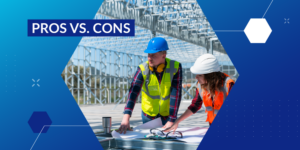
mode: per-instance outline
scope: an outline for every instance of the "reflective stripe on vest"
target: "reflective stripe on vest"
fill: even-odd
[[[153,99],[160,99],[160,96],[159,95],[153,96],[151,96],[149,92],[145,91],[142,89],[142,90],[146,95],[147,93],[147,96],[151,97]],[[170,95],[169,95],[165,97],[162,97],[162,100],[166,100],[170,98]]]
[[[220,109],[216,109],[212,110],[214,109],[210,106],[208,106],[207,108],[206,106],[206,111],[214,111],[214,114],[217,114],[219,110]]]
[[[214,114],[216,115],[219,111],[219,109],[214,109]]]
[[[168,116],[169,114],[170,99],[171,87],[171,83],[173,79],[174,76],[178,70],[179,66],[179,62],[174,61],[167,58],[166,57],[166,62],[167,64],[164,70],[161,82],[160,84],[156,76],[155,72],[151,71],[150,70],[148,61],[140,65],[139,66],[143,75],[144,83],[143,81],[142,92],[142,111],[150,116],[155,116],[159,114],[163,116]]]
[[[210,106],[208,106],[207,108],[206,106],[206,111],[212,111],[214,109]]]

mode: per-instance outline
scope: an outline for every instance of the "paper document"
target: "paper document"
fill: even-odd
[[[112,136],[115,138],[134,139],[140,138],[144,138],[146,134],[147,135],[150,134],[150,129],[155,128],[161,130],[165,130],[161,128],[163,126],[160,118],[158,118],[141,125],[134,128],[133,131],[126,131],[126,134],[121,134],[115,131],[112,132]],[[195,127],[193,128],[177,128],[176,132],[177,131],[179,131],[182,133],[183,137],[184,138],[177,138],[177,140],[183,141],[189,143],[200,143],[202,140],[208,129],[209,128],[205,128]]]
[[[132,139],[143,138],[150,133],[149,130],[150,129],[136,130],[133,129],[133,131],[126,131],[126,134],[121,134],[116,131],[113,131],[112,134],[113,137],[116,138]]]
[[[161,128],[163,126],[162,123],[161,118],[157,118],[155,119],[150,121],[144,124],[138,126],[134,128],[133,127],[133,131],[126,131],[126,134],[121,134],[115,131],[112,132],[112,136],[115,138],[125,138],[129,139],[144,138],[146,134],[147,135],[150,134],[150,129],[155,128]]]
[[[158,118],[157,118],[146,123],[138,126],[134,128],[137,129],[148,129],[159,128],[163,127],[163,125],[160,117]]]

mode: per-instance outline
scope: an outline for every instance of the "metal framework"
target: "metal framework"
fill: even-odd
[[[194,88],[196,80],[194,75],[190,73],[189,69],[200,55],[207,53],[211,53],[216,56],[220,63],[221,71],[231,75],[232,78],[236,79],[238,74],[231,61],[216,37],[199,6],[196,1],[159,1],[151,0],[143,1],[139,0],[135,1],[133,0],[125,1],[116,0],[112,1],[104,1],[94,19],[109,19],[113,18],[124,19],[135,19],[136,26],[135,29],[135,37],[83,37],[66,67],[62,75],[71,92],[78,104],[97,104],[118,103],[125,102],[132,78],[139,64],[144,63],[147,59],[147,55],[143,52],[147,46],[150,39],[154,36],[159,37],[163,37],[167,40],[169,47],[167,57],[178,61],[182,63],[183,71],[183,84],[182,99],[192,99],[195,94]]]
[[[210,25],[201,9],[196,0],[105,0],[98,11],[98,15],[99,14],[106,16],[117,19],[134,19],[136,25],[146,29],[150,30],[154,37],[157,33],[161,33],[170,37],[173,37],[179,40],[188,42],[197,45],[205,47],[209,49],[211,44],[212,44],[215,50],[222,53],[226,53],[220,42],[217,40],[212,43],[210,42],[210,38],[216,37],[215,33]]]

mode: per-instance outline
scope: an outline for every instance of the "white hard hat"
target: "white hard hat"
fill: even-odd
[[[194,74],[206,74],[214,72],[218,72],[220,71],[220,67],[216,57],[211,54],[204,54],[197,58],[197,59],[193,66],[190,69],[190,71]]]

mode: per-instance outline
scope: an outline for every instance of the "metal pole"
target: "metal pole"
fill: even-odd
[[[210,48],[209,53],[212,54],[213,54],[213,41],[215,41],[219,39],[217,38],[210,38]]]
[[[71,86],[72,90],[71,91],[72,95],[74,95],[74,76],[71,74],[70,73],[71,77],[71,84],[72,88]],[[74,71],[74,62],[73,64],[74,61],[72,56],[71,58],[71,69],[73,73]]]
[[[115,73],[114,80],[114,94],[113,92],[114,96],[114,102],[116,102],[116,86],[117,74],[116,76],[117,72],[117,68],[118,70],[117,65],[117,60],[116,55],[117,55],[115,51],[115,55],[112,56],[116,59],[112,59],[116,61],[114,61],[114,66],[113,64]]]
[[[97,50],[96,49],[92,49],[94,50],[94,92],[97,97],[97,75],[98,77],[97,71],[98,73],[97,68],[97,60],[96,62],[97,58],[96,60],[97,52]],[[96,104],[96,97],[94,100],[94,104]]]
[[[78,56],[76,57],[78,57],[77,70],[78,77],[77,78],[77,94],[78,106],[80,103],[80,91],[81,93],[80,84],[80,80],[79,82],[80,78],[80,47],[77,47],[78,52]]]
[[[83,57],[84,55],[83,62],[83,84],[86,85],[86,76],[85,61],[85,55],[86,57],[85,52],[85,47],[83,47],[83,54],[84,52]],[[83,91],[83,104],[86,104],[86,92],[84,88]]]
[[[89,61],[88,64],[89,62],[89,68],[88,66],[89,71],[88,76],[89,88],[91,88],[92,83],[91,85],[92,78],[91,80],[92,76],[91,75],[92,68],[91,67],[91,48],[89,48],[88,50],[87,48]],[[91,94],[92,93],[88,92],[88,103],[91,104],[92,103],[91,100]]]
[[[112,91],[111,80],[111,75],[112,77],[111,68],[111,52],[109,52],[109,66],[110,64],[109,69],[109,93],[108,94],[109,98],[108,103],[111,103],[111,91],[112,93],[111,89]]]

